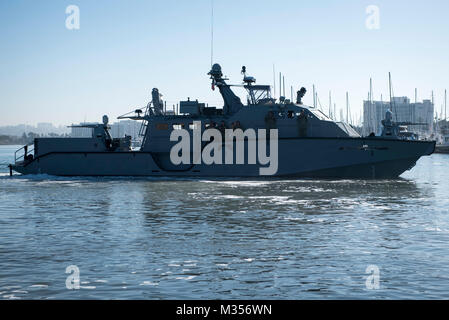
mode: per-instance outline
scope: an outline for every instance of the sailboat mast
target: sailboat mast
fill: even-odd
[[[393,108],[394,110],[394,111],[396,122],[398,122],[398,117],[397,110],[396,110],[392,95],[392,87],[391,72],[389,72],[389,86],[390,104],[390,108],[393,113]]]
[[[392,93],[391,78],[391,74],[389,71],[389,91],[390,105],[391,110],[392,108]]]
[[[334,119],[332,120],[337,121],[337,114],[336,109],[337,111],[336,103],[334,103],[334,112],[333,113]]]
[[[349,94],[350,93],[346,92],[346,110],[347,108],[346,112],[347,110],[346,115],[346,121],[349,125]]]
[[[313,85],[313,105],[315,109],[316,107],[316,92],[315,85]]]
[[[281,98],[282,94],[282,74],[280,71],[279,76],[279,95]]]
[[[283,96],[286,97],[285,90],[285,76],[283,76]]]
[[[370,78],[370,106],[368,114],[368,128],[369,133],[372,132],[371,127],[372,118],[373,108],[373,91],[372,78]]]

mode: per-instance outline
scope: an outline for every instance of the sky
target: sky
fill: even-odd
[[[0,126],[23,123],[31,125],[41,122],[63,125],[85,121],[100,121],[104,113],[113,119],[132,110],[145,107],[150,100],[152,88],[158,87],[169,107],[189,97],[221,108],[222,100],[218,91],[212,91],[208,74],[211,66],[211,0],[95,0],[2,0],[0,4]],[[429,99],[434,89],[436,109],[440,110],[444,99],[444,89],[449,87],[449,2],[445,0],[412,1],[407,0],[334,0],[302,1],[296,0],[258,1],[214,0],[214,62],[220,63],[229,83],[238,84],[242,82],[241,67],[245,64],[249,75],[254,76],[259,84],[273,84],[273,66],[285,76],[287,96],[290,97],[290,86],[297,90],[304,85],[308,90],[304,103],[313,104],[312,85],[316,86],[321,105],[327,110],[330,90],[338,109],[345,109],[345,93],[349,92],[351,112],[358,118],[369,91],[369,78],[373,79],[374,98],[388,100],[388,72],[392,74],[394,95],[414,97],[414,90],[418,87],[418,100]],[[66,8],[70,5],[79,6],[79,30],[66,29]],[[379,29],[367,29],[366,21],[371,15],[365,11],[370,4],[379,7]]]

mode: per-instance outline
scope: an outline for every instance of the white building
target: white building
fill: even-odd
[[[139,133],[142,123],[138,121],[128,120],[123,121],[117,122],[111,125],[111,136],[114,138],[121,138],[125,137],[125,135],[133,137],[132,138],[132,140],[139,140]]]
[[[57,129],[51,124],[53,123],[37,123],[37,133],[42,134],[46,134],[44,135],[51,133],[55,131],[54,129]]]
[[[390,102],[378,101],[364,101],[363,131],[364,135],[368,135],[373,132],[377,135],[381,133],[382,129],[381,121],[385,118],[385,114],[388,109],[393,112],[393,121],[398,122],[419,124],[423,125],[410,125],[408,130],[419,134],[421,136],[427,136],[431,134],[433,130],[434,110],[434,104],[429,100],[423,100],[423,102],[415,103],[410,103],[410,99],[406,97],[393,97],[391,105]]]

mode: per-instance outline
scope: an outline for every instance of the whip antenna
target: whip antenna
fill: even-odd
[[[211,0],[211,68],[213,64],[214,44],[214,0]]]

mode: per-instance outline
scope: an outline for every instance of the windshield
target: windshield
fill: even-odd
[[[324,114],[321,110],[317,109],[309,109],[309,111],[315,115],[319,120],[331,121],[331,119]]]

